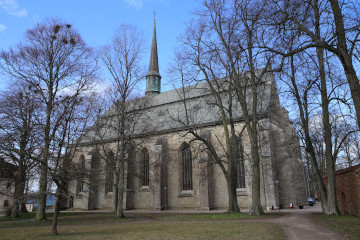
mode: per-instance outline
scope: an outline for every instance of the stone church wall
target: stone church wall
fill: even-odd
[[[210,154],[199,141],[193,141],[192,135],[175,128],[153,134],[147,137],[143,136],[133,139],[134,151],[129,156],[130,160],[127,168],[126,189],[124,196],[124,207],[128,209],[134,208],[159,210],[164,209],[194,209],[203,210],[227,208],[228,204],[227,182],[223,173],[218,165],[214,164]],[[286,208],[291,203],[302,205],[305,200],[305,190],[303,166],[301,160],[299,141],[289,120],[287,111],[280,106],[274,81],[269,81],[264,86],[271,92],[270,103],[263,100],[261,105],[268,106],[269,117],[264,116],[259,121],[260,152],[261,202],[264,208],[281,205]],[[82,209],[97,208],[112,208],[112,192],[105,194],[105,172],[106,164],[89,141],[81,147],[75,154],[73,161],[78,162],[82,155],[85,159],[87,169],[91,169],[99,176],[91,175],[84,186],[82,193],[76,193],[76,180],[69,185],[69,189],[74,195],[73,207]],[[243,122],[239,121],[236,125],[236,130],[238,134],[242,133],[241,138],[244,151],[245,169],[245,188],[237,189],[238,202],[241,209],[249,209],[251,205],[251,165],[250,142]],[[201,119],[202,128],[198,130],[199,134],[207,138],[213,144],[219,155],[225,156],[223,151],[225,139],[222,125],[212,121],[206,125],[206,121]],[[192,157],[192,172],[193,190],[182,191],[181,158],[181,146],[185,143],[190,145]],[[140,153],[143,148],[148,149],[150,164],[150,186],[141,186],[140,173]],[[155,107],[152,113],[165,112],[169,106],[162,104],[159,109]],[[115,142],[105,143],[115,150]]]
[[[190,134],[183,138],[184,132],[174,132],[150,137],[145,140],[135,139],[136,145],[141,146],[139,149],[146,147],[149,153],[150,163],[150,187],[142,187],[139,177],[139,172],[133,173],[129,172],[128,181],[132,183],[124,197],[127,201],[124,206],[129,208],[146,209],[153,209],[157,203],[159,209],[201,209],[205,210],[212,209],[227,208],[228,204],[227,184],[224,175],[219,166],[213,164],[210,154],[201,151],[202,145],[197,141],[192,141]],[[74,208],[86,209],[91,208],[110,208],[112,205],[112,192],[105,194],[105,169],[106,163],[102,160],[99,165],[97,186],[84,186],[84,192],[74,198]],[[263,145],[263,152],[261,156],[261,193],[262,197],[261,202],[264,207],[270,207],[276,204],[275,186],[272,165],[272,158],[269,140],[264,138],[269,138],[269,133],[266,129],[262,131],[264,136]],[[181,182],[181,156],[179,152],[182,142],[190,143],[193,160],[193,191],[182,191]],[[244,149],[246,175],[246,188],[237,190],[238,200],[240,208],[247,209],[251,207],[251,177],[250,144],[245,130],[242,138]],[[224,139],[222,126],[210,126],[201,130],[207,133],[216,149],[220,152]],[[86,160],[86,167],[90,170],[94,149],[91,147],[83,147],[80,151],[75,154],[74,161],[78,161],[83,154]],[[132,160],[135,171],[139,171],[139,151],[136,152]],[[76,182],[71,182],[69,189],[75,194],[76,192]],[[241,132],[244,127],[243,122],[237,125],[237,131]],[[91,194],[95,194],[89,190],[96,191],[96,195],[95,199],[91,199]],[[160,171],[156,171],[156,169],[160,163]],[[159,193],[154,193],[156,188]],[[159,155],[159,147],[161,147],[161,151]],[[266,118],[263,123],[267,123]]]

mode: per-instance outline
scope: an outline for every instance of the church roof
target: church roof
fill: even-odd
[[[132,135],[137,136],[166,133],[167,132],[178,131],[186,128],[186,123],[195,127],[201,127],[221,124],[221,120],[218,107],[217,107],[215,98],[210,90],[207,82],[200,82],[200,83],[181,88],[163,92],[155,96],[148,97],[148,96],[128,102],[128,106],[136,117],[132,117],[128,124]],[[258,109],[257,111],[259,116],[268,116],[272,106],[271,100],[275,86],[274,78],[272,73],[266,73],[262,81],[258,86]],[[238,121],[243,119],[243,114],[239,103],[233,95],[233,118]],[[102,133],[104,137],[100,140],[110,141],[116,138],[116,131],[111,130],[109,127],[104,127]],[[85,144],[101,138],[95,136],[95,132],[90,131],[82,138],[81,143]],[[116,121],[116,112],[113,107],[103,116],[103,121]],[[229,95],[224,91],[220,91],[222,102],[226,108],[228,106]],[[248,102],[249,110],[251,110],[251,94],[248,90]]]
[[[127,102],[126,104],[128,116],[125,128],[128,135],[135,136],[154,135],[168,132],[177,131],[185,129],[189,126],[194,127],[199,127],[222,124],[216,99],[210,90],[209,83],[205,81],[200,81],[196,84],[192,85],[160,93],[160,92]],[[117,139],[118,126],[117,121],[117,106],[115,103],[97,122],[94,127],[87,132],[80,140],[80,144],[90,144],[95,141],[111,141]],[[274,89],[274,79],[273,74],[269,72],[264,75],[257,87],[258,95],[258,116],[268,115],[271,107],[271,95]],[[159,71],[157,48],[155,19],[154,25],[149,70],[148,75],[156,75],[160,76]],[[229,108],[229,103],[228,84],[226,79],[217,79],[210,82],[217,86],[217,91],[221,94],[222,103],[225,108]],[[232,95],[232,115],[236,122],[244,117],[239,103],[234,95]],[[250,112],[252,107],[251,100],[251,91],[247,91],[248,104]],[[259,76],[264,69],[256,71],[255,75]],[[248,73],[244,73],[239,77],[248,78]]]

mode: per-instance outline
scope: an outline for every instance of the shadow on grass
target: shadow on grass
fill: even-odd
[[[58,223],[60,225],[71,225],[92,224],[96,224],[109,223],[107,224],[122,222],[131,220],[131,218],[118,218],[112,213],[102,213],[80,212],[61,212],[59,216]],[[22,213],[19,218],[4,217],[0,217],[0,228],[19,227],[32,227],[51,226],[53,218],[53,213],[46,213],[47,220],[41,221],[35,221],[33,220],[36,214],[37,213]]]
[[[255,222],[259,219],[279,216],[279,214],[270,214],[263,216],[252,216],[242,213],[138,213],[128,213],[128,217],[119,219],[113,213],[95,212],[62,212],[59,217],[59,223],[58,230],[60,235],[55,239],[104,239],[108,240],[115,239],[151,239],[211,239],[215,240],[219,239],[249,239],[253,240],[276,239],[285,239],[281,226],[276,224]],[[0,218],[0,236],[4,239],[54,239],[54,236],[50,236],[52,215],[51,213],[47,213],[48,221],[33,221],[34,213],[21,214],[23,215],[15,221],[13,218]],[[242,220],[254,219],[255,221],[242,221]]]
[[[174,221],[191,221],[193,220],[198,221],[202,221],[206,220],[207,221],[211,220],[215,221],[236,220],[245,220],[271,218],[279,217],[282,214],[274,213],[259,216],[246,214],[247,213],[193,213],[187,214],[168,214],[156,217],[155,219],[159,220]]]
[[[202,240],[213,239],[211,240],[234,239],[263,240],[279,240],[284,239],[284,235],[280,225],[269,223],[247,222],[238,221],[234,222],[208,221],[184,222],[164,221],[154,221],[152,222],[131,222],[124,224],[108,224],[106,223],[98,224],[66,225],[60,226],[58,230],[60,235],[56,236],[56,240],[65,239],[77,240],[88,239],[104,239],[108,240],[117,239],[127,240],[140,239],[185,239],[189,240],[193,239]],[[50,234],[51,227],[28,227],[26,228],[14,228],[10,231],[7,229],[0,229],[0,235],[6,239],[10,239],[14,240],[21,239],[55,239]]]

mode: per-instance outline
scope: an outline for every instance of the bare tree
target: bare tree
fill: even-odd
[[[206,84],[196,81],[197,77],[192,74],[196,71],[192,66],[187,55],[178,54],[177,63],[172,67],[170,71],[173,77],[178,82],[181,78],[182,87],[176,90],[184,108],[179,110],[179,112],[169,114],[172,120],[186,130],[183,138],[189,134],[194,138],[189,142],[199,141],[205,145],[208,152],[210,152],[215,164],[219,166],[224,175],[227,182],[228,198],[228,212],[239,212],[240,210],[237,201],[236,187],[237,177],[237,166],[239,139],[235,130],[235,122],[232,114],[234,110],[228,101],[234,101],[234,95],[230,89],[232,86],[222,79],[212,77],[206,80]],[[220,115],[220,123],[224,132],[224,136],[220,136],[215,140],[211,140],[207,134],[202,131],[202,124],[205,116],[198,116],[197,112],[197,108],[209,108],[205,106],[216,107],[216,116]],[[190,97],[194,94],[194,92],[202,91],[206,95],[211,94],[205,101],[199,101],[195,106]],[[219,119],[211,119],[207,118],[206,121],[217,120]],[[221,145],[220,149],[217,149],[216,145]],[[191,82],[195,85],[188,86]],[[195,53],[198,55],[205,53]]]
[[[332,113],[335,107],[351,109],[352,104],[346,97],[337,95],[339,89],[343,89],[343,82],[334,80],[344,73],[348,82],[357,116],[358,127],[360,126],[359,117],[359,95],[360,85],[352,61],[356,59],[355,55],[359,34],[359,19],[349,12],[350,8],[354,11],[358,11],[358,4],[351,1],[345,1],[350,4],[341,6],[349,15],[339,15],[340,7],[337,1],[325,0],[296,1],[272,1],[269,15],[266,22],[268,26],[272,25],[276,39],[267,48],[283,56],[280,68],[286,61],[290,69],[288,81],[293,95],[296,100],[300,115],[302,128],[305,137],[306,149],[309,154],[317,181],[318,188],[321,193],[325,214],[339,214],[336,198],[335,171],[335,163],[341,146],[348,134],[339,139],[334,130],[335,122],[332,122]],[[321,112],[319,120],[321,120],[321,140],[319,136],[311,138],[311,114],[316,111]],[[321,166],[316,162],[317,156],[323,159],[322,163],[326,166],[326,173],[329,179],[326,187],[322,181]],[[343,69],[336,69],[336,61],[342,62]],[[302,77],[297,74],[302,71],[301,63],[306,70]],[[349,28],[344,29],[344,20]],[[304,82],[300,83],[299,77],[303,78]],[[284,59],[290,56],[289,61]],[[347,49],[347,44],[352,47]],[[314,79],[308,79],[310,75]]]
[[[55,183],[56,187],[54,207],[54,215],[52,225],[52,235],[58,235],[57,229],[58,217],[61,208],[61,204],[65,199],[70,197],[67,191],[67,186],[71,181],[79,179],[79,176],[89,176],[91,172],[72,162],[71,160],[76,151],[79,141],[83,135],[93,123],[90,116],[93,110],[92,102],[97,98],[97,94],[88,94],[74,101],[70,98],[65,97],[63,101],[59,103],[54,114],[62,114],[63,120],[56,133],[50,146],[51,157],[49,158],[48,173],[51,180]]]
[[[183,47],[179,56],[193,68],[193,72],[199,73],[197,77],[204,78],[218,108],[225,134],[225,144],[228,163],[227,172],[224,167],[222,169],[228,181],[229,205],[229,210],[236,211],[236,188],[233,182],[236,177],[235,171],[236,167],[235,161],[237,153],[232,151],[238,143],[234,126],[233,112],[235,105],[235,100],[239,102],[245,122],[246,129],[250,139],[252,171],[252,207],[251,212],[257,214],[264,214],[260,202],[260,163],[258,126],[259,110],[259,103],[263,95],[261,86],[269,71],[270,61],[258,46],[259,37],[264,36],[264,29],[260,28],[260,21],[267,5],[262,1],[219,1],[213,0],[204,2],[203,8],[196,12],[197,17],[192,23],[182,39]],[[224,96],[224,92],[227,92],[228,96]],[[258,70],[260,65],[263,70]]]
[[[3,91],[0,102],[0,153],[16,165],[17,169],[15,176],[15,189],[13,197],[12,212],[12,217],[19,217],[19,211],[25,202],[25,195],[24,197],[25,186],[31,171],[36,165],[38,144],[37,139],[40,133],[35,118],[36,113],[39,109],[39,105],[37,102],[37,98],[30,85],[18,81],[13,85],[17,85],[16,89],[12,89],[7,91]]]
[[[359,62],[359,58],[356,56],[355,51],[359,51],[360,21],[359,13],[360,9],[359,2],[349,0],[347,4],[342,4],[337,1],[339,0],[327,0],[330,2],[332,11],[333,19],[335,27],[335,32],[334,36],[337,41],[333,42],[336,43],[325,48],[335,54],[339,59],[343,67],[346,77],[348,81],[356,112],[358,129],[360,129],[360,83],[353,63],[355,59]],[[318,3],[316,0],[314,3],[315,7]]]
[[[308,49],[314,48],[318,49],[319,56],[321,59],[321,52],[326,51],[332,53],[341,64],[349,86],[355,110],[358,128],[360,128],[360,85],[356,65],[359,64],[359,54],[360,20],[359,16],[360,6],[358,1],[348,0],[342,1],[340,4],[338,0],[308,0],[304,1],[296,0],[291,1],[275,0],[270,2],[270,12],[267,24],[275,26],[276,31],[282,35],[281,39],[289,35],[285,32],[292,31],[296,31],[301,40],[291,51],[284,52],[280,43],[275,47],[267,47],[284,56],[289,56]]]
[[[130,139],[135,130],[138,131],[135,127],[140,118],[141,112],[140,110],[145,107],[146,98],[137,98],[136,88],[140,80],[144,78],[145,72],[140,62],[143,53],[144,41],[142,36],[133,25],[121,25],[114,36],[111,44],[102,48],[100,52],[100,58],[107,71],[110,75],[110,89],[108,102],[112,105],[107,112],[100,117],[94,127],[98,140],[102,141],[111,138],[115,144],[110,148],[103,144],[99,146],[103,149],[104,158],[110,165],[114,167],[113,209],[116,213],[118,217],[124,217],[123,208],[123,199],[125,179],[126,174],[125,169],[131,164],[127,162],[131,150]],[[114,154],[109,155],[110,151]]]
[[[340,161],[338,164],[340,169],[341,168],[354,166],[360,163],[360,146],[359,133],[357,132],[350,134],[350,135],[345,141],[342,147],[340,155]]]
[[[256,214],[264,214],[260,202],[260,151],[258,130],[259,104],[263,95],[261,86],[269,71],[270,61],[258,46],[259,38],[264,35],[264,29],[261,28],[260,21],[265,8],[265,3],[261,1],[205,1],[203,9],[197,12],[198,18],[190,27],[183,41],[188,50],[186,57],[197,69],[208,84],[217,102],[222,118],[223,125],[228,135],[227,140],[227,152],[229,159],[233,159],[231,151],[231,136],[235,136],[231,108],[235,105],[234,100],[239,101],[245,123],[246,129],[250,139],[252,171],[252,212]],[[219,92],[227,91],[230,95],[222,100]],[[221,105],[223,101],[228,101],[229,107]],[[238,145],[235,139],[234,144]],[[263,70],[258,70],[261,66]]]
[[[47,182],[48,161],[51,155],[50,148],[59,128],[63,124],[65,114],[54,114],[57,107],[62,101],[71,102],[76,102],[81,95],[88,89],[95,76],[95,72],[97,65],[93,58],[91,49],[86,46],[79,33],[68,24],[59,19],[49,19],[44,23],[40,24],[26,32],[23,42],[8,51],[3,51],[0,56],[1,61],[0,66],[1,70],[11,78],[20,79],[27,82],[32,88],[35,93],[39,95],[44,112],[38,115],[38,119],[43,129],[42,140],[42,154],[40,167],[41,171],[39,186],[40,197],[38,211],[35,220],[41,220],[46,219],[45,213]],[[69,111],[65,107],[64,112]]]
[[[304,54],[298,54],[289,58],[289,68],[284,68],[283,77],[282,79],[286,81],[291,98],[295,100],[297,106],[296,111],[299,115],[302,135],[304,136],[305,148],[311,160],[313,173],[317,183],[317,188],[320,192],[323,204],[325,214],[338,214],[336,201],[335,178],[334,174],[335,170],[335,166],[344,143],[350,134],[355,130],[349,127],[350,119],[336,109],[342,109],[343,112],[349,112],[340,100],[347,98],[340,96],[346,94],[347,90],[341,87],[345,85],[341,81],[337,81],[334,72],[335,67],[328,63],[327,60],[323,62],[323,70],[320,71],[317,53],[308,51]],[[333,178],[335,183],[325,186],[322,180],[324,174]],[[330,90],[325,88],[330,86]],[[325,83],[328,86],[324,87]]]

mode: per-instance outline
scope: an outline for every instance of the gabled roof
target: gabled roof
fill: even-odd
[[[140,110],[136,110],[140,113],[136,123],[131,132],[132,136],[138,136],[150,134],[157,134],[176,131],[184,129],[186,120],[185,118],[186,114],[184,102],[186,103],[187,111],[190,121],[190,125],[200,127],[221,124],[219,111],[216,105],[216,101],[210,90],[207,82],[202,82],[197,84],[178,89],[167,91],[151,97],[147,96],[140,99],[140,101],[146,102],[146,106]],[[257,111],[259,116],[268,116],[271,109],[271,99],[275,86],[275,81],[272,73],[266,73],[262,81],[258,86],[258,109]],[[233,96],[233,119],[242,121],[243,115],[239,102]],[[81,144],[89,144],[94,141],[101,140],[95,136],[95,132],[91,131],[85,134],[81,140]],[[103,133],[108,141],[116,138],[116,132],[111,131],[109,128],[104,128]],[[227,92],[221,91],[223,104],[227,107],[229,98]],[[115,122],[116,116],[112,108],[105,115],[105,119],[113,118]],[[249,101],[249,110],[251,110],[251,92],[248,93]],[[128,105],[136,104],[136,101],[130,101]]]

